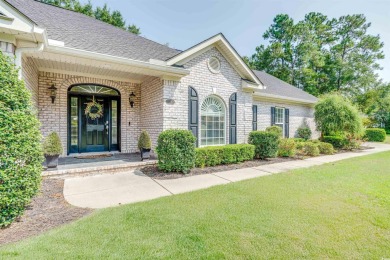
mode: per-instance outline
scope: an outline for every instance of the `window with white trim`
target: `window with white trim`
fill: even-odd
[[[280,108],[276,107],[275,110],[275,124],[284,124],[284,108]]]
[[[282,129],[282,136],[285,137],[285,108],[275,107],[275,125],[281,127]]]
[[[200,144],[201,146],[224,145],[225,143],[226,116],[226,111],[225,106],[222,100],[215,96],[208,96],[203,102],[201,108],[201,133]]]

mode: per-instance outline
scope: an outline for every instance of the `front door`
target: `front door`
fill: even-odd
[[[109,132],[110,128],[109,121],[109,109],[107,109],[109,106],[107,98],[102,97],[88,96],[82,96],[81,99],[81,108],[84,114],[81,118],[81,144],[80,148],[81,152],[98,152],[109,151]],[[92,102],[96,102],[97,106],[93,106],[90,110],[91,113],[95,113],[95,115],[100,112],[100,116],[96,118],[85,113],[88,105],[92,103]],[[101,111],[99,111],[98,107],[101,107]]]
[[[69,110],[68,119],[69,131],[68,129],[69,137],[69,153],[78,153],[99,152],[119,150],[119,100],[119,96],[115,96],[113,90],[109,89],[102,94],[101,91],[108,88],[100,86],[92,86],[78,86],[71,89],[69,93]],[[98,93],[83,93],[83,89],[94,90]]]

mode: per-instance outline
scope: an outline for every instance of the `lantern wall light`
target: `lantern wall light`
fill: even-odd
[[[52,86],[48,88],[50,91],[50,96],[52,100],[52,102],[53,104],[55,100],[57,95],[57,88],[53,85],[55,84],[51,85]]]
[[[135,104],[134,100],[136,96],[135,96],[134,92],[131,92],[130,96],[129,94],[129,102],[132,109],[134,106],[134,102]]]

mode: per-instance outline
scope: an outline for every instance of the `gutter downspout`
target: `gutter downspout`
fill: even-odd
[[[44,47],[44,43],[40,43],[35,47],[17,48],[15,52],[15,64],[18,69],[19,67],[18,75],[19,79],[22,79],[22,57],[23,53],[28,53],[39,52],[43,51]]]

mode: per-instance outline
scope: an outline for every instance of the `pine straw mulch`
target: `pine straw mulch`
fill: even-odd
[[[79,208],[71,205],[66,202],[63,196],[63,191],[64,179],[43,179],[40,192],[32,201],[32,202],[27,208],[23,216],[22,216],[9,226],[0,230],[0,245],[16,242],[26,238],[40,234],[46,231],[81,218],[91,213],[94,210],[85,208]]]

